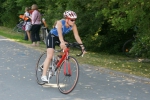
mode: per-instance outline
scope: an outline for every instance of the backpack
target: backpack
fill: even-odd
[[[23,21],[27,21],[31,19],[29,17],[25,17],[24,19],[24,15],[19,15],[19,18],[25,20]]]

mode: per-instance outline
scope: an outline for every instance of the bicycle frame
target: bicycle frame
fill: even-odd
[[[66,48],[64,51],[64,53],[62,57],[57,64],[57,67],[61,67],[60,66],[63,60],[64,62],[65,58],[69,55],[69,48]]]

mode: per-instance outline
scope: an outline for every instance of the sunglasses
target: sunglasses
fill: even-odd
[[[75,21],[77,20],[75,19],[70,19],[70,21],[74,22]]]

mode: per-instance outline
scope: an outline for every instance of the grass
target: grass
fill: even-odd
[[[25,41],[23,40],[24,38],[24,34],[20,32],[15,32],[11,29],[4,27],[0,27],[0,35],[14,40],[18,42],[24,43],[28,43],[29,45],[29,41]]]
[[[125,56],[121,55],[111,55],[103,53],[99,53],[89,52],[82,57],[77,57],[74,55],[77,54],[77,51],[73,51],[72,53],[71,51],[71,55],[75,56],[81,65],[82,64],[88,64],[93,66],[102,67],[125,73],[139,76],[143,77],[150,78],[150,60],[148,59],[136,58],[129,58]],[[24,36],[25,35],[18,33],[14,32],[10,32],[13,30],[5,27],[0,27],[0,35],[4,36],[5,37],[12,39],[20,43],[27,44],[27,45],[32,43],[31,42],[23,40]],[[37,49],[44,50],[42,51],[46,50],[44,43],[42,43]]]

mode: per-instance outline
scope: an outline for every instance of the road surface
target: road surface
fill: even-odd
[[[87,65],[80,65],[80,76],[79,81],[76,87],[71,93],[67,95],[61,94],[57,88],[56,81],[55,77],[52,78],[51,83],[51,84],[43,86],[38,85],[36,82],[35,72],[35,68],[37,60],[41,53],[40,51],[34,49],[12,41],[3,37],[0,36],[0,100],[150,100],[150,84],[147,84],[138,80],[134,80],[118,75],[113,74],[110,72],[101,71],[94,68]]]

